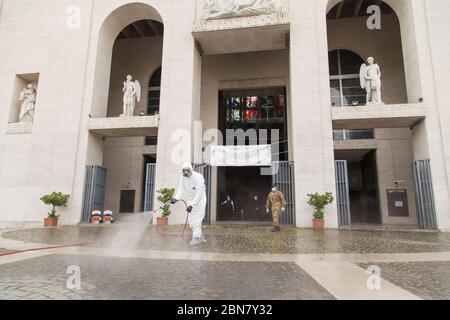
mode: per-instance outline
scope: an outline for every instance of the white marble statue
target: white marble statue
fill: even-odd
[[[19,99],[21,103],[19,117],[19,122],[33,122],[34,114],[36,99],[36,90],[33,85],[34,84],[29,83],[27,87],[23,89],[20,95]]]
[[[128,75],[126,82],[123,83],[124,87],[123,88],[124,97],[123,95],[123,114],[120,116],[126,116],[130,117],[134,116],[134,112],[136,107],[136,101],[140,103],[141,95],[141,88],[140,84],[137,80],[133,82],[132,76]]]
[[[367,60],[368,64],[362,64],[360,71],[360,75],[361,87],[366,90],[367,96],[367,105],[376,104],[383,104],[381,97],[381,71],[379,65],[374,63],[374,58],[370,57]]]
[[[223,19],[235,17],[251,16],[274,13],[281,11],[281,4],[280,0],[205,0],[205,5],[203,9],[203,20]]]

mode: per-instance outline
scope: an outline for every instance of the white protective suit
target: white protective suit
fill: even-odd
[[[194,172],[191,164],[185,163],[182,169],[190,169],[193,174],[189,177],[181,177],[175,198],[178,200],[183,199],[183,195],[186,195],[187,206],[192,206],[193,210],[189,215],[188,223],[193,233],[193,239],[203,239],[202,226],[203,220],[205,216],[207,199],[205,182],[204,178],[200,173]]]

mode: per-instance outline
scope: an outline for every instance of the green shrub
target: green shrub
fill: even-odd
[[[40,200],[44,203],[44,204],[53,206],[52,207],[52,211],[48,214],[48,218],[58,218],[60,217],[56,215],[56,208],[59,207],[67,207],[67,204],[70,197],[70,195],[67,195],[60,192],[54,192],[51,194],[43,196]]]
[[[314,215],[314,219],[321,220],[323,220],[325,215],[325,207],[330,204],[333,203],[334,199],[332,193],[328,192],[324,194],[315,193],[313,194],[308,194],[309,199],[308,204],[314,207],[315,209]]]
[[[163,188],[157,191],[158,196],[157,200],[163,204],[167,204],[162,207],[162,217],[169,217],[171,214],[170,207],[170,203],[168,203],[173,197],[175,193],[175,189],[171,188]]]

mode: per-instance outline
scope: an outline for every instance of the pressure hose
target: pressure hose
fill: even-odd
[[[22,253],[40,251],[55,249],[84,246],[87,245],[92,244],[92,242],[86,242],[82,243],[73,244],[65,245],[59,245],[43,247],[34,248],[21,250],[16,250],[0,254],[0,257],[8,256]]]

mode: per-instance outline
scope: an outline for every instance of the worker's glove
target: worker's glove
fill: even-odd
[[[178,199],[172,198],[171,197],[170,202],[172,205],[175,204],[176,204],[177,200]]]
[[[191,213],[193,209],[193,208],[194,207],[190,206],[186,209],[187,213]]]
[[[287,210],[283,207],[282,210],[283,213]]]
[[[270,209],[266,209],[268,215],[270,213]]]

